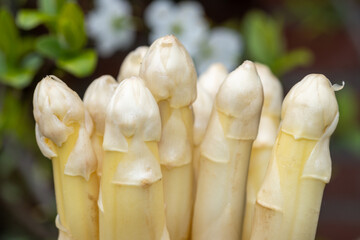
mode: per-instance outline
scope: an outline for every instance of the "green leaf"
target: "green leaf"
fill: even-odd
[[[313,56],[311,52],[307,49],[299,48],[287,53],[275,60],[270,64],[269,65],[275,75],[280,76],[296,67],[301,66],[305,66],[311,63],[313,59]]]
[[[21,97],[20,91],[15,91],[7,87],[7,90],[3,92],[2,101],[2,107],[0,110],[0,117],[3,123],[3,129],[7,134],[12,133],[10,134],[15,134],[18,139],[25,137],[23,130],[24,126],[25,119],[28,120],[28,113],[27,111],[28,103],[22,102]]]
[[[244,21],[243,33],[245,40],[247,52],[251,60],[258,61],[268,65],[277,58],[281,56],[284,52],[284,41],[282,35],[282,25],[274,19],[267,15],[261,11],[252,11],[246,15]]]
[[[0,76],[4,74],[5,74],[7,68],[6,59],[3,53],[0,51]]]
[[[12,139],[26,146],[32,148],[36,146],[35,140],[34,127],[34,122],[33,117],[31,113],[32,103],[30,99],[24,98],[23,92],[21,91],[10,88],[5,88],[5,90],[1,92],[0,96],[2,103],[0,110],[0,120],[1,126],[0,133],[3,136],[7,136]],[[11,141],[6,143],[8,144],[12,142]]]
[[[349,149],[356,154],[358,155],[356,156],[360,156],[360,147],[359,149],[360,143],[360,128],[358,127],[357,129],[353,130],[349,136]]]
[[[12,16],[5,8],[1,8],[0,11],[0,50],[4,55],[8,63],[13,64],[16,62],[17,56],[17,48],[19,44],[19,33],[16,27],[14,20]]]
[[[351,86],[345,86],[345,88],[340,91],[336,94],[337,99],[339,108],[339,112],[340,116],[338,126],[337,125],[336,133],[341,134],[339,135],[344,135],[348,133],[353,133],[354,131],[355,126],[359,125],[357,122],[357,118],[359,113],[358,106],[358,102],[356,93]]]
[[[11,68],[2,76],[0,76],[0,81],[5,84],[15,88],[20,89],[26,87],[32,80],[34,75],[33,71],[29,69],[19,68]]]
[[[40,25],[41,24],[49,22],[54,20],[54,18],[47,14],[36,10],[28,9],[23,9],[18,13],[16,21],[17,21],[17,25],[21,28],[28,30],[32,29]]]
[[[23,68],[31,70],[36,71],[39,69],[43,62],[42,58],[39,56],[35,54],[29,54],[22,60],[21,65]]]
[[[18,47],[17,49],[18,61],[22,58],[28,54],[32,52],[34,52],[35,48],[36,39],[32,37],[25,37],[20,39],[21,43]]]
[[[62,48],[58,40],[55,36],[49,35],[47,36],[39,37],[36,43],[36,48],[37,52],[38,52],[44,56],[49,58],[53,60],[57,60],[59,58],[63,58],[67,56],[67,52]]]
[[[1,82],[6,85],[19,89],[21,89],[29,85],[33,79],[37,71],[41,65],[42,63],[42,59],[38,56],[34,54],[30,54],[23,59],[20,65],[20,67],[11,67],[0,73],[0,82]]]
[[[57,66],[62,69],[78,77],[83,77],[88,75],[92,73],[95,68],[97,60],[96,53],[92,50],[89,49],[75,52],[64,49],[60,44],[57,38],[53,36],[45,36],[39,38],[36,45],[36,48],[39,53],[55,61]]]
[[[332,32],[338,30],[339,27],[341,27],[342,21],[341,13],[344,12],[342,8],[347,6],[340,3],[335,3],[331,1],[322,1],[304,0],[300,1],[296,0],[288,0],[284,2],[286,7],[287,11],[290,20],[296,23],[297,28],[307,28],[307,37],[315,37],[321,34]]]
[[[38,0],[38,3],[37,1],[40,11],[42,11],[44,13],[51,15],[56,15],[59,13],[63,6],[66,1],[67,3],[67,0]]]
[[[88,50],[84,50],[77,55],[73,56],[75,57],[61,59],[57,62],[57,66],[67,71],[77,77],[84,77],[90,75],[94,70],[96,66],[97,58],[95,51],[94,51],[90,49],[86,49]]]
[[[84,17],[83,13],[81,9],[77,4],[73,3],[66,3],[61,11],[58,19],[57,30],[58,37],[60,42],[63,47],[72,50],[78,50],[82,48],[86,43],[86,36],[84,22]]]

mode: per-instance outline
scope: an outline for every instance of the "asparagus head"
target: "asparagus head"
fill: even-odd
[[[140,46],[133,51],[128,54],[121,65],[117,79],[118,83],[125,79],[134,76],[139,76],[140,67],[143,59],[146,54],[148,47],[146,46]]]
[[[159,110],[155,100],[140,78],[132,77],[121,82],[115,91],[107,109],[103,147],[105,152],[99,201],[100,217],[100,240],[107,240],[124,239],[165,240],[169,238],[165,222],[165,213],[162,177],[157,144],[161,135],[161,124]]]
[[[329,148],[329,139],[336,127],[338,120],[338,107],[333,87],[330,82],[323,74],[310,74],[292,88],[285,98],[282,107],[282,120],[265,178],[257,197],[251,239],[283,239],[314,240],[323,192],[325,184],[329,182],[331,173],[331,162]]]
[[[210,65],[208,69],[203,73],[199,76],[198,84],[209,94],[212,100],[213,101],[214,101],[219,88],[227,76],[228,72],[226,68],[223,64],[219,63],[215,63],[211,65]]]
[[[102,163],[104,152],[102,148],[103,142],[103,138],[105,126],[105,116],[107,107],[112,96],[117,86],[117,83],[114,78],[108,75],[104,75],[96,79],[90,84],[85,93],[84,98],[84,104],[86,108],[90,114],[95,126],[95,133],[91,136],[92,145],[96,155],[98,164],[97,172],[98,176],[101,176],[102,170]]]
[[[38,83],[34,93],[33,103],[34,107],[34,115],[36,123],[36,139],[40,149],[44,155],[52,160],[56,199],[57,209],[58,215],[56,219],[56,225],[59,229],[59,239],[86,239],[93,240],[98,239],[98,215],[97,202],[99,185],[96,173],[97,164],[95,155],[92,147],[90,138],[92,133],[92,121],[79,96],[60,80],[54,76],[47,76]]]
[[[252,149],[249,167],[247,185],[245,214],[242,237],[243,240],[248,240],[250,237],[257,193],[259,190],[263,181],[269,161],[270,161],[272,149],[275,141],[280,121],[281,105],[283,96],[281,83],[272,73],[268,67],[259,63],[255,63],[256,68],[263,86],[264,96],[264,103],[262,109],[257,138],[255,140]]]
[[[193,177],[192,166],[193,132],[193,116],[191,106],[196,97],[196,72],[192,61],[189,55],[181,43],[173,36],[166,36],[155,41],[150,47],[145,57],[141,66],[140,75],[142,77],[158,103],[161,115],[162,129],[162,134],[159,146],[160,161],[163,175],[167,223],[171,239],[188,239],[190,233],[190,229],[193,199]]]
[[[203,141],[201,145],[201,165],[198,180],[193,220],[192,237],[193,240],[226,239],[240,239],[242,224],[248,166],[252,144],[257,134],[263,100],[263,92],[261,83],[254,64],[249,61],[245,61],[244,63],[231,73],[230,73],[221,86],[217,94],[209,124]]]

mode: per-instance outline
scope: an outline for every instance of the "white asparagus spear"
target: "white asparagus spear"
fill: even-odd
[[[160,161],[162,169],[166,209],[166,218],[171,240],[184,239],[188,239],[190,234],[191,219],[193,202],[193,177],[192,166],[193,132],[193,116],[191,106],[196,97],[196,72],[191,58],[181,43],[173,36],[166,36],[155,41],[150,47],[145,57],[141,66],[140,75],[154,96],[158,103],[160,111],[162,124],[162,134],[159,146]]]
[[[194,118],[193,141],[194,145],[193,152],[193,163],[194,179],[195,189],[197,184],[198,175],[200,167],[200,145],[203,139],[210,117],[213,106],[213,102],[209,94],[205,91],[201,85],[197,84],[197,97],[193,105]]]
[[[118,83],[125,79],[134,76],[139,76],[140,67],[143,59],[146,54],[147,50],[148,52],[148,47],[146,46],[140,46],[135,49],[135,50],[130,52],[125,58],[123,62],[120,67],[119,73],[117,79]]]
[[[264,96],[264,102],[261,115],[258,134],[252,148],[248,174],[246,197],[246,202],[245,213],[242,236],[242,240],[248,240],[250,237],[257,193],[259,190],[263,181],[269,161],[270,161],[272,149],[275,141],[280,121],[281,107],[283,96],[282,87],[280,81],[275,77],[267,66],[259,63],[255,63],[256,68],[263,86]]]
[[[241,238],[241,233],[248,166],[252,144],[257,134],[263,100],[263,92],[262,85],[253,63],[249,61],[245,61],[241,66],[228,75],[218,92],[207,131],[201,146],[201,165],[198,182],[194,212],[192,234],[192,240],[198,240],[225,239],[229,240]]]
[[[98,227],[98,211],[97,204],[99,183],[96,173],[97,164],[95,155],[92,147],[90,138],[93,126],[92,121],[81,100],[78,95],[59,79],[54,76],[48,76],[39,82],[35,90],[33,99],[34,111],[34,115],[36,123],[36,139],[40,149],[44,155],[52,160],[55,189],[57,210],[58,214],[56,221],[56,225],[59,230],[59,239],[75,240],[80,239],[96,240],[99,238]]]
[[[193,104],[194,118],[194,128],[193,132],[194,138],[193,163],[194,174],[195,178],[194,180],[196,186],[196,183],[200,166],[200,145],[203,139],[209,121],[215,98],[217,92],[224,79],[225,79],[228,73],[225,67],[220,63],[214,63],[200,76],[197,85],[197,98]]]
[[[84,104],[86,108],[90,114],[95,126],[95,133],[91,136],[92,145],[96,155],[98,164],[97,171],[98,176],[100,177],[102,172],[102,161],[104,156],[104,152],[102,147],[103,143],[103,138],[105,126],[105,116],[107,107],[112,96],[118,84],[114,78],[109,75],[104,75],[94,80],[89,86],[86,91],[84,95]]]
[[[227,76],[228,72],[226,68],[223,64],[219,63],[215,63],[211,65],[210,65],[208,69],[203,73],[199,76],[198,84],[209,94],[212,100],[213,101],[214,101],[219,88]]]
[[[334,92],[334,88],[326,77],[320,74],[310,74],[292,88],[285,98],[282,107],[282,120],[268,169],[263,183],[257,197],[254,219],[254,223],[250,239],[255,240],[259,239],[280,240],[313,240],[315,236],[324,186],[329,182],[331,173],[331,162],[329,148],[329,139],[336,127],[338,120],[338,106]]]
[[[103,147],[105,152],[99,202],[100,216],[100,240],[136,239],[149,240],[165,240],[169,239],[165,221],[165,210],[162,179],[157,143],[160,139],[161,131],[160,113],[156,102],[153,97],[140,78],[132,77],[121,82],[110,101],[106,114],[106,121]]]

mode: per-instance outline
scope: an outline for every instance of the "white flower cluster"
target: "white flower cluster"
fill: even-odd
[[[111,56],[117,49],[126,49],[131,46],[135,38],[135,27],[132,18],[132,7],[126,0],[95,0],[95,9],[89,13],[87,20],[87,29],[88,33],[95,41],[99,54],[104,57]]]
[[[223,27],[212,28],[211,30],[206,20],[203,7],[199,3],[192,1],[186,1],[176,4],[171,1],[159,0],[151,3],[147,8],[145,12],[145,21],[151,31],[149,37],[149,41],[151,42],[160,37],[170,34],[175,35],[183,44],[192,57],[193,57],[199,73],[205,71],[212,63],[219,62],[223,63],[230,71],[237,65],[243,49],[241,37],[239,33],[231,29]]]
[[[218,27],[211,29],[205,17],[204,9],[198,2],[190,1],[186,1],[176,4],[171,1],[161,0],[155,0],[146,8],[144,17],[146,23],[150,29],[149,40],[150,43],[161,37],[171,34],[175,35],[185,47],[193,58],[199,74],[203,72],[213,63],[220,62],[226,66],[230,72],[238,64],[243,48],[242,40],[239,33],[231,29],[223,27]],[[129,48],[132,44],[135,38],[135,26],[132,20],[132,8],[128,1],[124,0],[95,0],[95,9],[89,13],[87,20],[87,27],[88,33],[95,41],[99,54],[104,57],[110,57],[116,50]]]

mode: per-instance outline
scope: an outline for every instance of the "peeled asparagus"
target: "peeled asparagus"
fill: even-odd
[[[140,67],[143,59],[146,54],[148,50],[148,46],[142,46],[138,47],[127,55],[124,60],[120,67],[119,73],[117,79],[118,83],[125,79],[128,78],[135,76],[139,76]]]
[[[98,227],[98,211],[97,204],[99,183],[96,173],[97,163],[90,139],[93,127],[91,119],[78,95],[73,91],[63,82],[54,76],[48,76],[39,82],[35,90],[33,101],[34,109],[34,115],[36,123],[36,139],[42,154],[52,160],[56,199],[57,209],[58,215],[56,219],[56,225],[59,230],[59,239],[75,240],[80,239],[84,239],[95,240],[99,238]]]
[[[284,100],[282,110],[282,120],[268,169],[263,183],[257,197],[253,227],[250,239],[289,240],[314,240],[323,192],[325,184],[329,182],[331,173],[331,162],[329,148],[329,140],[336,127],[339,115],[337,102],[334,92],[334,88],[326,77],[320,74],[310,74],[292,88]]]
[[[166,211],[166,218],[171,240],[184,239],[188,239],[190,234],[190,230],[193,200],[193,177],[192,166],[193,132],[193,116],[191,108],[191,103],[196,99],[196,72],[192,60],[181,43],[173,36],[167,36],[157,40],[152,44],[143,60],[140,71],[140,75],[143,79],[158,103],[161,115],[162,129],[162,134],[159,146],[160,161],[163,177]]]
[[[157,143],[160,139],[161,133],[161,126],[159,110],[155,100],[140,78],[132,77],[121,82],[117,88],[107,108],[104,139],[103,145],[105,152],[99,202],[100,216],[100,240],[131,239],[167,240],[169,237],[165,221],[165,212],[162,177]]]
[[[193,165],[194,177],[195,189],[197,184],[198,175],[200,167],[200,145],[203,139],[210,117],[213,106],[213,102],[209,94],[197,83],[197,98],[193,105],[194,118],[193,141],[194,145],[193,152]]]
[[[217,92],[224,79],[225,79],[228,73],[225,67],[220,63],[215,63],[210,66],[199,78],[197,85],[197,98],[193,104],[194,118],[194,131],[193,129],[194,137],[193,162],[194,175],[195,177],[195,182],[197,181],[200,164],[200,145],[203,139],[209,121],[215,98]]]
[[[192,234],[192,240],[228,239],[241,239],[241,233],[248,166],[252,144],[257,134],[263,100],[263,91],[261,83],[254,64],[249,61],[245,61],[242,65],[228,75],[218,92],[210,120],[201,148],[201,166],[198,181],[194,212]]]
[[[198,84],[209,94],[212,100],[213,101],[214,101],[217,93],[221,85],[227,76],[228,72],[226,68],[223,64],[219,63],[215,63],[211,65],[210,65],[208,69],[203,73],[199,76]]]
[[[250,237],[257,194],[263,181],[269,161],[270,161],[272,149],[275,141],[280,121],[281,105],[283,96],[281,83],[272,73],[268,67],[259,63],[255,63],[256,68],[262,83],[264,94],[264,102],[261,114],[257,138],[255,140],[252,148],[248,174],[246,196],[246,202],[245,213],[242,236],[242,240],[248,240]]]
[[[103,143],[103,138],[105,126],[105,116],[107,107],[114,92],[118,84],[114,78],[109,75],[105,75],[96,79],[90,84],[85,93],[84,98],[84,104],[90,115],[95,125],[95,129],[94,133],[91,138],[93,148],[95,152],[98,164],[97,171],[98,176],[100,177],[102,172],[102,163],[104,155],[104,152],[102,147]]]

